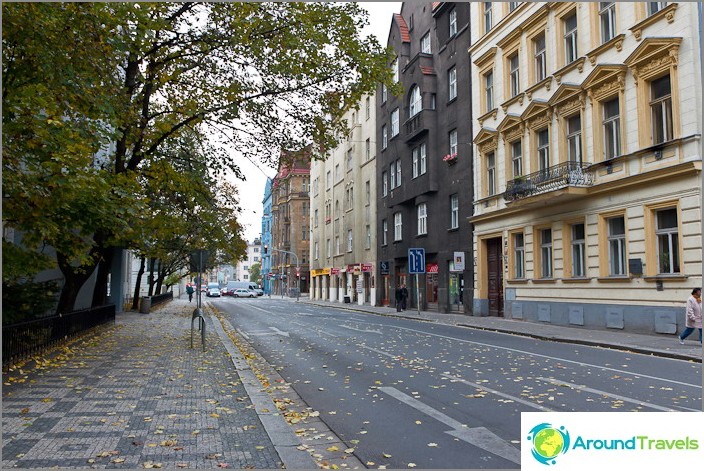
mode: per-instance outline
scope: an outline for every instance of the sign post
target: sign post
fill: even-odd
[[[420,317],[420,308],[421,302],[419,284],[419,274],[425,273],[425,248],[408,248],[408,260],[409,274],[415,274],[416,276],[417,311]]]

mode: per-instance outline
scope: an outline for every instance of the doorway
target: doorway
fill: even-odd
[[[502,238],[493,238],[487,240],[487,278],[489,312],[489,316],[504,317],[503,304],[503,275]]]

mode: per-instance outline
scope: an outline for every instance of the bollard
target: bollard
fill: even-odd
[[[191,348],[193,348],[193,333],[194,321],[198,318],[198,327],[201,332],[202,347],[202,351],[205,352],[205,320],[203,316],[203,312],[201,308],[196,308],[193,312],[192,316],[191,329]]]

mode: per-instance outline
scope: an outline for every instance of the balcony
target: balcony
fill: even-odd
[[[421,110],[421,111],[409,119],[404,123],[406,135],[405,140],[409,142],[414,140],[424,132],[428,131],[429,110]]]
[[[504,197],[507,202],[516,202],[523,199],[541,194],[553,192],[560,190],[574,188],[584,188],[592,186],[594,182],[594,177],[593,172],[589,170],[589,165],[575,162],[566,162],[508,181]]]

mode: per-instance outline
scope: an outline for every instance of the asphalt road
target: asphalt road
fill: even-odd
[[[700,364],[600,348],[544,341],[510,335],[348,311],[267,298],[247,299],[222,298],[211,301],[249,342],[275,368],[305,402],[320,413],[320,418],[349,446],[355,448],[354,455],[369,467],[408,468],[519,468],[520,411],[698,411],[702,394]]]

